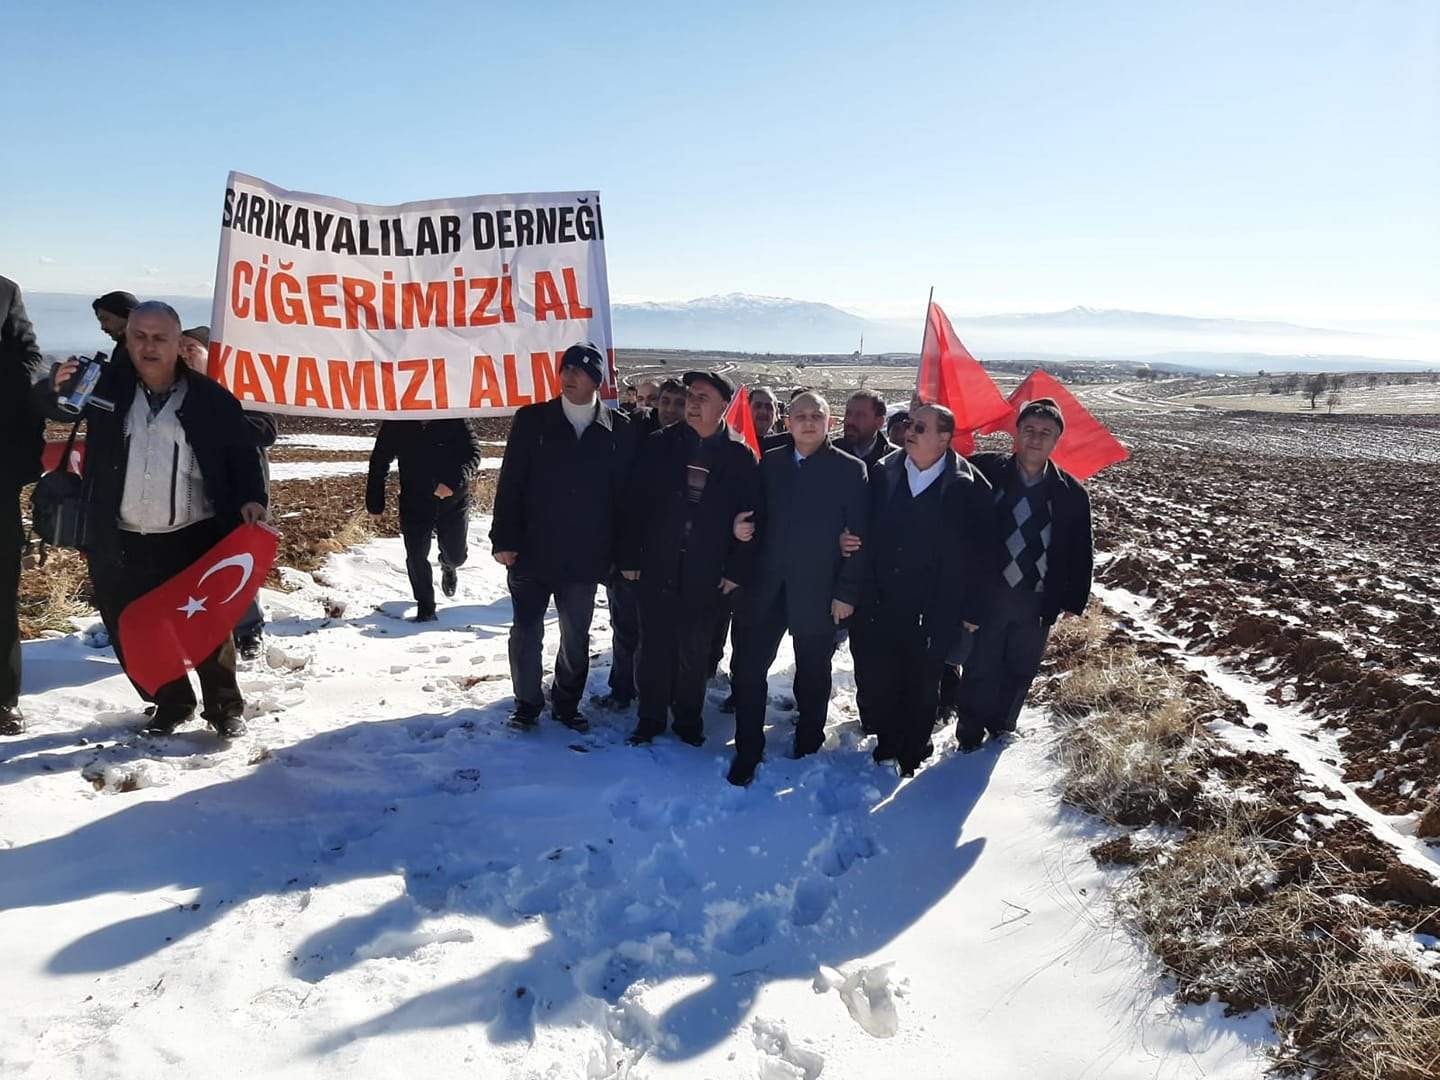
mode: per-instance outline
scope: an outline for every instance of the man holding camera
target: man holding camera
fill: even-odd
[[[20,491],[39,476],[44,422],[29,406],[32,383],[43,376],[43,360],[17,284],[0,276],[0,735],[15,735],[24,731],[24,719],[17,705],[21,679],[21,655],[18,619],[18,592],[25,535],[20,513]]]
[[[191,372],[181,357],[181,323],[175,310],[161,301],[137,304],[129,313],[125,331],[126,355],[105,365],[99,382],[83,413],[88,423],[87,454],[82,491],[81,549],[86,551],[96,603],[122,668],[126,663],[119,636],[119,616],[129,603],[180,573],[239,524],[265,520],[267,497],[254,435],[237,400],[219,384]],[[203,696],[203,717],[223,739],[244,733],[243,702],[236,680],[234,642],[230,637],[196,665]],[[153,703],[146,732],[167,736],[193,715],[197,700],[187,677],[140,695]],[[57,368],[35,395],[45,414],[59,420],[74,419],[59,404],[83,365],[73,358]],[[113,412],[97,406],[98,398],[113,406]]]

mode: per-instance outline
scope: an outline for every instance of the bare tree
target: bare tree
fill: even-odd
[[[1332,389],[1327,398],[1327,412],[1333,414],[1334,410],[1341,400],[1341,393],[1339,389]]]
[[[1309,398],[1310,408],[1314,411],[1317,407],[1317,399],[1330,388],[1330,380],[1328,375],[1321,373],[1311,375],[1306,381],[1304,391]]]

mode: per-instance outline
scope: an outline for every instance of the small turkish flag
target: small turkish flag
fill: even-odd
[[[761,449],[750,407],[750,399],[747,387],[742,385],[731,401],[724,418],[726,423],[741,435],[758,460],[761,454]]]
[[[951,444],[957,453],[968,455],[974,451],[973,431],[1010,414],[1010,407],[989,375],[958,338],[948,318],[938,304],[931,302],[929,306],[916,389],[917,396],[922,403],[943,405],[955,414],[955,432]]]
[[[148,693],[184,675],[223,643],[253,600],[273,564],[278,548],[278,533],[264,525],[240,525],[184,571],[125,606],[118,623],[127,674]]]
[[[1038,369],[1029,375],[1010,396],[1008,415],[988,425],[982,434],[1008,430],[1014,435],[1016,418],[1025,403],[1041,398],[1052,398],[1058,405],[1065,421],[1063,432],[1051,456],[1053,462],[1082,482],[1108,466],[1128,459],[1128,451],[1058,380],[1042,370]]]

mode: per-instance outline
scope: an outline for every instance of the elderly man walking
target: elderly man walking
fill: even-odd
[[[255,438],[238,401],[218,383],[192,372],[181,359],[181,323],[175,310],[161,301],[146,301],[131,309],[125,329],[125,355],[107,364],[95,394],[114,403],[114,412],[87,407],[87,452],[83,486],[83,540],[97,607],[122,667],[126,662],[119,635],[119,617],[128,604],[187,568],[242,521],[252,523],[266,519],[267,495]],[[203,698],[203,717],[223,739],[244,733],[243,701],[235,676],[235,645],[229,637],[196,666]],[[167,735],[192,716],[197,700],[187,677],[162,685],[152,696],[136,687],[153,705],[146,731]],[[57,397],[79,368],[74,360],[59,365],[35,395],[44,413],[54,419],[74,419],[58,409]]]
[[[1049,460],[1064,429],[1063,412],[1053,399],[1043,398],[1024,403],[1018,414],[1015,453],[977,453],[970,460],[992,485],[1000,571],[988,582],[988,619],[976,635],[959,685],[957,740],[966,753],[980,747],[987,733],[994,739],[1012,731],[1044,654],[1049,631],[1062,612],[1081,615],[1090,595],[1093,561],[1092,521],[1088,494],[1078,480]]]
[[[596,346],[577,343],[563,353],[560,370],[561,397],[521,408],[514,417],[499,476],[490,538],[494,560],[505,566],[513,610],[508,653],[515,704],[509,722],[522,730],[536,726],[544,706],[542,686],[544,616],[553,598],[561,633],[551,693],[551,714],[563,725],[583,732],[589,723],[578,711],[589,672],[589,636],[597,584],[605,580],[615,559],[615,534],[635,450],[635,434],[629,417],[602,404],[597,391],[604,379],[605,361]]]
[[[988,482],[950,447],[955,425],[953,413],[940,405],[925,405],[914,412],[903,453],[890,454],[870,475],[870,535],[861,550],[868,551],[861,617],[852,633],[852,646],[857,652],[857,674],[864,669],[868,719],[877,736],[875,761],[897,760],[902,775],[911,776],[934,750],[931,741],[942,671],[963,630],[984,623],[986,589],[995,571],[994,517]]]
[[[735,613],[736,752],[727,779],[740,787],[751,782],[764,753],[768,671],[787,630],[792,637],[796,659],[794,689],[799,715],[791,752],[797,758],[816,752],[822,743],[831,689],[831,665],[838,626],[852,615],[859,600],[865,557],[863,549],[843,559],[834,539],[847,528],[863,540],[867,530],[866,468],[859,460],[834,447],[827,436],[830,417],[826,400],[809,391],[792,400],[789,415],[793,446],[773,448],[763,456],[760,469],[764,496],[759,518],[758,563],[754,586],[739,592]]]
[[[693,371],[683,376],[687,394],[684,423],[661,429],[645,439],[633,477],[619,565],[624,577],[640,585],[639,720],[630,741],[646,744],[665,731],[673,714],[675,735],[696,747],[704,742],[702,711],[710,639],[723,598],[750,581],[755,546],[735,539],[734,522],[739,513],[755,510],[759,499],[757,464],[749,448],[722,418],[735,389],[722,373]]]

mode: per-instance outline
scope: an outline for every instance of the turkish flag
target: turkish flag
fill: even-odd
[[[1038,368],[1026,378],[1009,398],[1009,415],[988,425],[982,434],[1008,430],[1014,435],[1016,420],[1021,409],[1027,402],[1041,398],[1052,398],[1059,406],[1065,421],[1063,432],[1051,456],[1053,462],[1082,482],[1108,466],[1128,459],[1128,451],[1057,379]]]
[[[278,533],[264,525],[240,525],[183,572],[125,606],[118,623],[127,674],[148,693],[184,675],[223,643],[253,600],[273,564],[278,548]]]
[[[955,414],[956,426],[952,446],[958,453],[968,454],[974,451],[973,431],[1009,414],[1011,408],[989,375],[958,338],[948,318],[938,304],[929,304],[916,390],[917,396],[922,403],[943,405]]]
[[[750,407],[750,399],[747,387],[742,385],[729,404],[724,418],[726,423],[741,435],[758,460],[761,454],[761,449]]]
[[[60,468],[67,442],[58,441],[47,441],[44,445],[42,453],[42,472],[50,472]],[[74,442],[70,455],[69,470],[79,475],[83,473],[83,465],[85,458],[86,444],[83,439]]]

